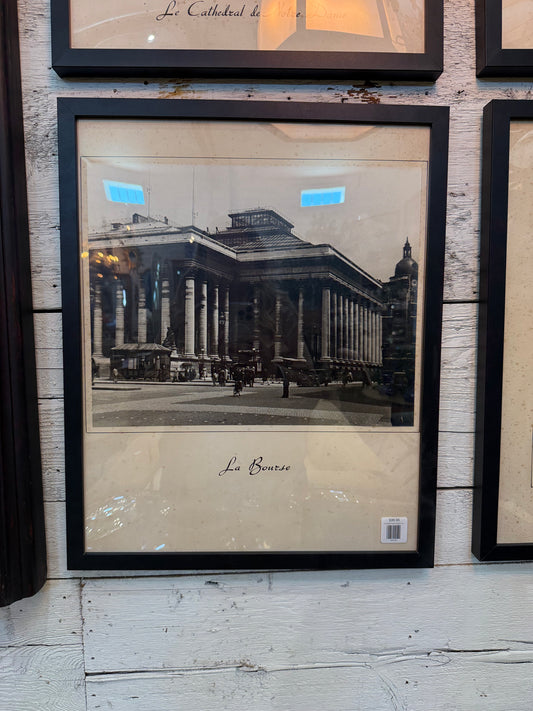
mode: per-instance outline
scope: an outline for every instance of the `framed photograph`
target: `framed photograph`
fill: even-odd
[[[477,77],[533,77],[533,3],[529,0],[476,0],[476,17]]]
[[[483,188],[480,314],[475,476],[473,553],[481,560],[533,559],[533,386],[530,372],[533,361],[533,345],[531,315],[533,311],[533,288],[531,282],[533,267],[533,249],[530,236],[533,224],[533,106],[530,101],[492,101],[484,109],[483,146]]]
[[[93,3],[82,0],[52,0],[52,66],[60,76],[201,76],[264,77],[355,78],[436,80],[443,68],[443,0],[223,0],[111,0]]]
[[[73,99],[59,98],[62,287],[63,294],[68,543],[69,565],[74,568],[239,568],[432,566],[433,556],[441,313],[447,159],[448,109],[439,107],[214,101]]]

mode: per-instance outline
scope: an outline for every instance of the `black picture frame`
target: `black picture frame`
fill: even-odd
[[[52,66],[60,77],[78,76],[163,77],[187,76],[236,77],[257,78],[266,77],[324,79],[332,78],[345,79],[375,79],[433,81],[443,72],[443,0],[424,0],[424,25],[425,51],[420,53],[377,52],[235,50],[183,49],[136,49],[72,48],[70,38],[70,0],[51,0],[52,22]]]
[[[499,77],[516,78],[533,76],[533,49],[514,49],[502,48],[502,0],[476,0],[476,75],[481,78],[495,78]]]
[[[484,107],[483,127],[482,215],[481,234],[480,291],[477,379],[472,552],[481,561],[505,561],[533,559],[533,542],[498,543],[498,517],[499,505],[504,347],[509,181],[509,141],[511,120],[533,120],[533,105],[527,100],[494,100]]]
[[[2,364],[0,375],[0,525],[2,543],[0,550],[0,606],[6,606],[19,599],[34,595],[46,581],[46,551],[34,340],[24,141],[18,33],[17,0],[6,0],[0,8],[0,357]]]
[[[433,566],[437,460],[439,385],[446,200],[448,132],[449,111],[447,107],[368,105],[183,100],[58,98],[58,109],[63,323],[64,332],[72,336],[64,340],[65,427],[68,566],[72,569],[203,569],[308,568],[429,567]],[[245,130],[247,122],[286,122],[290,125],[311,122],[323,125],[354,124],[421,126],[430,128],[427,202],[427,253],[424,283],[424,326],[421,338],[420,432],[418,494],[418,532],[415,551],[321,551],[289,552],[285,551],[207,552],[86,552],[84,536],[84,481],[83,420],[84,380],[82,334],[80,255],[78,243],[79,222],[77,124],[81,120],[115,120],[140,118],[150,120],[239,121]]]

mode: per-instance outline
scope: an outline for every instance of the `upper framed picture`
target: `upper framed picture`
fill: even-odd
[[[206,0],[109,0],[105,3],[91,3],[84,0],[52,0],[52,66],[60,76],[208,76],[344,78],[406,79],[435,80],[443,69],[443,0],[245,0],[217,2]]]
[[[432,566],[433,556],[441,313],[447,157],[448,109],[440,107],[206,101],[73,99],[59,99],[62,287],[63,294],[68,543],[70,568],[236,568]]]
[[[533,77],[533,4],[528,0],[476,0],[476,31],[477,77]]]
[[[533,340],[532,335],[533,291],[531,280],[533,269],[533,249],[531,245],[531,231],[533,227],[533,104],[529,101],[492,101],[484,110],[483,145],[483,197],[482,218],[480,315],[475,476],[473,553],[481,560],[513,560],[533,558],[533,386],[530,372],[533,361]]]

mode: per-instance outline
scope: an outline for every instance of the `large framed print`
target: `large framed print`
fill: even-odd
[[[68,541],[69,566],[76,568],[230,568],[431,566],[433,558],[441,310],[446,182],[448,113],[447,108],[216,101],[63,99],[59,99],[59,127]]]
[[[531,318],[533,311],[533,291],[531,280],[533,269],[533,250],[530,237],[533,220],[533,107],[530,101],[492,101],[484,109],[483,146],[483,188],[480,317],[475,475],[473,552],[481,560],[512,560],[533,558],[533,390],[530,370],[533,362],[533,344]]]
[[[266,76],[324,78],[371,78],[435,80],[443,69],[443,0],[243,0],[218,2],[206,0],[109,0],[105,3],[81,0],[52,0],[52,66],[60,76],[238,76],[255,77]]]
[[[530,0],[476,0],[476,33],[477,77],[533,77],[533,5]]]

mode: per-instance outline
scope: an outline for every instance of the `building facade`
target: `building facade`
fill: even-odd
[[[155,343],[171,348],[174,362],[227,364],[252,361],[257,371],[273,372],[279,363],[324,370],[342,369],[379,378],[383,367],[384,336],[390,341],[392,330],[383,322],[397,324],[394,299],[404,300],[404,273],[395,274],[388,286],[364,271],[331,245],[309,243],[293,234],[293,225],[273,210],[257,209],[230,214],[231,226],[211,233],[192,226],[174,228],[166,219],[158,221],[135,214],[130,224],[114,223],[110,231],[89,236],[89,262],[93,358],[105,368],[113,348],[130,343],[144,344]],[[411,280],[409,294],[410,324],[416,321],[416,291]],[[409,339],[415,330],[406,328],[403,335]],[[407,358],[414,347],[414,341],[404,353]]]

